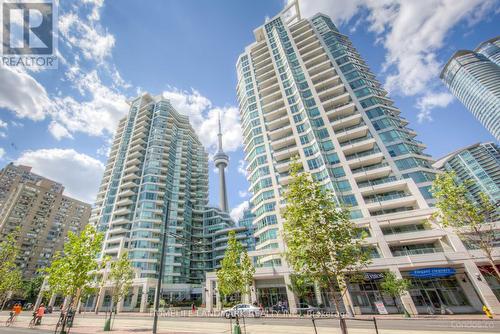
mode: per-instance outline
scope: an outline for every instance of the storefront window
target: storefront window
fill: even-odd
[[[426,279],[414,278],[410,278],[411,284],[410,293],[416,306],[422,306],[430,308],[432,312],[439,312],[440,309],[452,306],[469,306],[470,304],[458,283],[454,275],[450,277],[432,278]]]

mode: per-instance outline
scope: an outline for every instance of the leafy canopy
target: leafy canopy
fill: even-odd
[[[101,248],[103,238],[102,234],[97,232],[93,226],[87,225],[82,232],[78,235],[71,232],[68,233],[68,240],[65,244],[63,253],[56,254],[55,259],[50,266],[46,270],[48,277],[48,282],[50,289],[54,292],[61,293],[67,296],[75,296],[78,291],[84,289],[93,279],[93,273],[98,267],[97,256]]]
[[[0,244],[0,302],[4,300],[10,291],[16,291],[22,288],[22,275],[20,270],[16,264],[16,261],[19,254],[19,248],[17,242],[17,238],[19,234],[19,230],[15,230],[6,236],[6,237]]]
[[[318,282],[322,286],[332,289],[337,288],[344,292],[346,278],[356,273],[370,262],[370,255],[363,246],[362,240],[364,236],[361,229],[356,226],[350,219],[349,210],[338,206],[332,193],[313,180],[310,174],[302,171],[302,165],[294,160],[291,165],[291,181],[285,193],[286,206],[282,211],[282,215],[285,219],[283,235],[286,243],[286,259],[293,269],[295,273],[310,281]]]
[[[221,263],[221,268],[217,270],[218,288],[222,295],[227,296],[237,293],[245,293],[250,285],[252,284],[255,269],[247,252],[239,241],[237,241],[235,231],[230,231],[229,233],[228,246],[225,252],[224,257]]]
[[[473,181],[468,180],[460,184],[456,182],[457,178],[455,172],[448,172],[437,176],[433,184],[431,191],[436,200],[436,207],[439,210],[433,215],[433,219],[437,219],[445,227],[451,227],[464,242],[472,248],[479,249],[484,253],[493,269],[496,277],[500,282],[500,273],[496,266],[495,259],[496,248],[494,247],[495,233],[494,227],[491,222],[497,213],[495,205],[490,200],[486,194],[480,193],[480,200],[476,202],[470,199],[467,189],[467,184]]]
[[[113,289],[113,302],[115,305],[123,298],[128,294],[131,287],[134,276],[134,271],[128,257],[128,253],[124,253],[115,261],[111,263],[111,268],[109,276],[109,280],[111,281]]]
[[[398,297],[409,289],[411,282],[407,279],[402,279],[397,278],[396,274],[392,272],[386,272],[382,281],[380,284],[381,290],[387,294],[392,297]]]

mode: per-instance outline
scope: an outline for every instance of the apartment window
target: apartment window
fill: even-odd
[[[347,206],[358,206],[357,201],[354,195],[350,194],[352,195],[348,195],[340,196],[339,199],[341,203]]]
[[[332,165],[335,164],[339,163],[340,161],[337,153],[331,153],[326,155],[327,162]]]
[[[337,178],[342,177],[346,175],[344,170],[343,167],[338,167],[334,168],[331,168],[330,171],[333,175],[333,176]]]
[[[322,149],[326,152],[327,151],[333,150],[334,148],[333,142],[330,140],[326,140],[328,141],[321,142],[320,145]]]
[[[319,159],[311,159],[307,161],[308,165],[310,169],[315,169],[321,167],[323,164],[321,160]]]

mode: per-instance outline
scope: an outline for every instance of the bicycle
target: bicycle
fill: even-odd
[[[5,325],[7,327],[9,327],[14,323],[16,316],[15,312],[11,311],[8,319],[6,320]]]
[[[61,311],[61,313],[57,323],[56,326],[54,333],[55,334],[57,334],[59,331],[59,327],[61,327],[65,319],[65,315],[63,311]]]
[[[36,312],[33,313],[33,318],[31,320],[29,324],[29,328],[33,328],[38,325],[39,325],[41,321],[42,320],[38,318],[40,317],[38,317]]]

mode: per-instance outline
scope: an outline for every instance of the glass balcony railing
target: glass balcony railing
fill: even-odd
[[[389,164],[384,162],[385,163],[381,163],[365,167],[356,168],[351,170],[352,173],[354,174],[362,172],[364,172],[376,169],[383,167],[389,166]]]
[[[347,160],[352,160],[358,158],[359,158],[377,153],[381,152],[380,149],[379,150],[378,147],[370,150],[348,155],[346,157]]]
[[[392,176],[388,177],[374,180],[370,180],[361,182],[358,183],[358,187],[361,188],[365,187],[374,186],[391,182],[399,180],[398,179],[398,178],[394,176]]]
[[[387,195],[377,195],[372,197],[368,197],[364,199],[366,203],[370,203],[381,202],[396,199],[405,197],[410,196],[404,192],[396,192],[398,193],[394,193]]]

